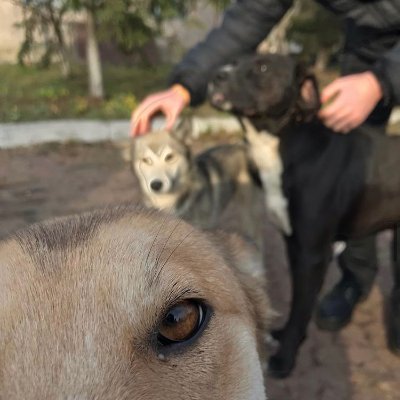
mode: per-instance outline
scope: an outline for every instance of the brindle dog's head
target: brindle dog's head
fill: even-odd
[[[301,121],[307,121],[313,118],[320,106],[318,90],[315,78],[304,66],[299,64],[291,57],[277,54],[269,54],[261,55],[257,54],[240,59],[237,63],[225,66],[219,69],[210,83],[208,92],[210,101],[215,107],[226,111],[230,111],[237,115],[250,117],[256,124],[258,120],[265,121],[267,125],[273,122],[296,120]]]

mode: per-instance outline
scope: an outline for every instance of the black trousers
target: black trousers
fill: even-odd
[[[349,241],[345,250],[339,257],[338,262],[343,274],[343,279],[352,279],[356,281],[362,291],[363,297],[367,296],[373,284],[377,272],[378,266],[376,247],[376,236],[372,235],[361,239]],[[385,134],[386,128],[392,109],[392,105],[380,102],[367,119],[366,123],[375,128],[377,134]],[[342,75],[346,75],[368,71],[371,67],[371,61],[360,57],[352,53],[344,53],[342,57],[342,63],[341,67]],[[395,230],[393,245],[393,266],[395,287],[400,288],[400,242],[400,229]]]

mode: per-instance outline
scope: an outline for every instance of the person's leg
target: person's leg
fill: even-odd
[[[399,224],[395,230],[394,228],[394,236],[392,246],[392,263],[394,283],[391,295],[389,299],[389,308],[387,332],[389,349],[395,354],[400,356],[400,226]]]
[[[361,239],[349,241],[345,250],[338,258],[338,263],[342,273],[341,279],[334,287],[321,301],[318,308],[316,316],[316,323],[320,329],[335,331],[341,329],[350,322],[355,305],[361,300],[366,298],[373,284],[377,271],[376,241],[374,235]]]
[[[375,236],[371,236],[358,240],[352,240],[347,243],[347,247],[337,261],[342,272],[342,276],[340,280],[334,287],[321,301],[317,309],[316,320],[317,324],[321,329],[332,330],[338,330],[345,326],[350,321],[355,305],[361,300],[367,296],[373,284],[374,279],[377,272],[377,262]],[[376,129],[377,134],[384,134],[391,111],[392,107],[391,105],[380,102],[365,122]],[[369,64],[352,53],[345,53],[342,59],[342,74],[346,75],[354,73],[359,73],[369,69]]]

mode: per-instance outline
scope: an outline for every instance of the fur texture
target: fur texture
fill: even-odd
[[[30,227],[0,244],[0,400],[41,400],[45,399],[104,400],[195,400],[199,399],[264,400],[265,395],[260,357],[264,344],[264,336],[271,311],[266,293],[263,267],[254,255],[254,248],[238,237],[220,233],[206,234],[179,220],[157,212],[120,208],[60,219]],[[160,324],[169,309],[183,300],[200,301],[208,316],[204,326],[194,338],[178,346],[163,345],[157,340]]]
[[[189,123],[180,126],[172,132],[158,131],[135,139],[132,144],[132,168],[139,180],[145,204],[154,208],[167,211],[172,214],[181,217],[200,228],[207,229],[220,228],[224,230],[238,233],[256,243],[263,253],[263,226],[262,221],[265,210],[262,191],[252,176],[252,167],[248,147],[244,144],[234,144],[217,146],[193,156],[188,141],[191,131]],[[155,182],[159,182],[154,190],[153,186]]]

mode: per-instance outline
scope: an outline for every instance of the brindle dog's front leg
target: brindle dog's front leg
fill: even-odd
[[[269,373],[276,378],[283,378],[288,376],[291,372],[295,364],[296,356],[299,348],[306,336],[307,326],[311,318],[314,306],[321,288],[330,257],[331,251],[331,235],[320,232],[311,235],[304,232],[295,231],[294,235],[287,239],[287,245],[291,272],[292,290],[291,310],[287,323],[283,329],[274,333],[274,337],[279,341],[279,349],[277,353],[269,359]],[[304,225],[310,229],[310,225]]]

